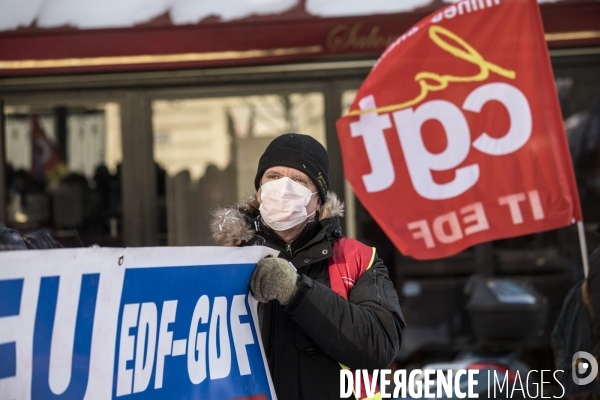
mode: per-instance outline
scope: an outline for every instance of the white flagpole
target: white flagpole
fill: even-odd
[[[588,254],[583,221],[578,221],[577,224],[578,233],[579,239],[582,258],[583,262],[584,276],[586,278],[588,277],[589,267]]]

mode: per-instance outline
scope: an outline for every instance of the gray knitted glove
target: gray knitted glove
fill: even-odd
[[[260,302],[265,303],[276,298],[283,306],[287,304],[295,294],[297,290],[296,284],[298,276],[296,272],[289,263],[285,259],[271,257],[262,259],[257,265],[252,274],[250,285],[251,290],[255,298]]]

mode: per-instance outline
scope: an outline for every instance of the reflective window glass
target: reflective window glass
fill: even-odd
[[[291,131],[311,135],[325,146],[324,97],[322,93],[288,93],[282,94],[192,99],[157,100],[152,103],[154,142],[154,155],[158,170],[160,244],[165,245],[212,245],[208,224],[210,211],[216,207],[234,204],[240,199],[255,193],[254,179],[259,159],[267,145],[277,136]]]
[[[6,189],[6,225],[17,230],[32,242],[45,231],[61,245],[67,247],[81,247],[96,244],[103,246],[122,246],[120,171],[122,157],[120,108],[117,103],[98,104],[78,104],[66,106],[51,106],[9,105],[5,107]]]

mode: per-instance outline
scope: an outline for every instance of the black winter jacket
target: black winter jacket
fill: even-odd
[[[236,208],[218,210],[213,223],[213,237],[221,244],[244,246],[251,245],[264,245],[280,251],[279,257],[289,260],[296,267],[301,278],[299,289],[288,305],[282,306],[275,300],[259,306],[263,344],[277,395],[280,400],[309,399],[338,399],[340,394],[340,363],[353,369],[365,369],[369,370],[387,368],[394,359],[401,346],[401,329],[405,326],[397,295],[389,278],[387,269],[376,255],[372,267],[358,279],[346,300],[331,290],[328,271],[328,259],[333,256],[332,244],[342,236],[338,217],[341,212],[341,204],[335,195],[331,194],[322,208],[319,220],[308,224],[298,238],[288,246],[269,228],[262,223],[258,211],[258,204],[254,199]],[[238,221],[243,222],[246,230],[240,228]]]

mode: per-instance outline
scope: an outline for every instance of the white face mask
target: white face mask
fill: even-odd
[[[319,193],[317,192],[312,192],[306,187],[298,183],[287,177],[285,177],[265,183],[261,187],[261,192],[260,196],[262,201],[259,208],[262,218],[266,224],[276,231],[283,231],[298,225],[307,220],[308,217],[314,214],[316,210],[309,215],[307,213],[306,207],[309,203],[313,194]]]

